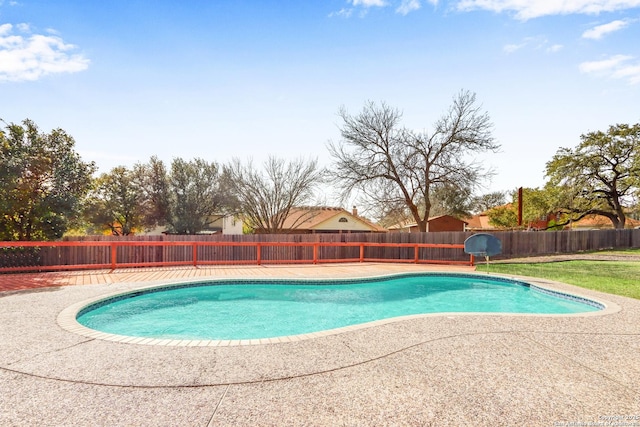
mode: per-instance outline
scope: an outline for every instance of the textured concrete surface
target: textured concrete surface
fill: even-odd
[[[56,321],[58,314],[70,305],[94,297],[141,286],[141,282],[117,282],[0,293],[0,426],[85,426],[104,425],[114,426],[335,425],[552,426],[600,423],[616,419],[640,427],[640,301],[588,291],[563,284],[531,279],[532,283],[596,299],[609,305],[603,314],[560,316],[441,314],[414,318],[303,341],[249,346],[205,347],[171,347],[116,343],[83,337],[61,328]],[[251,277],[309,277],[370,276],[389,272],[434,270],[419,266],[358,265],[336,268],[303,266],[248,271]]]

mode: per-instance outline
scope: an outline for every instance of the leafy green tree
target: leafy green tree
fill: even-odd
[[[143,207],[144,213],[145,223],[148,228],[152,228],[156,226],[163,226],[167,224],[167,220],[170,216],[169,177],[166,167],[163,162],[153,155],[147,164],[136,164],[133,170],[134,180],[142,193],[144,203]]]
[[[116,235],[127,235],[137,231],[152,229],[157,226],[167,226],[167,232],[181,234],[195,234],[207,229],[216,216],[226,210],[229,202],[220,168],[215,162],[210,163],[200,158],[189,161],[178,158],[173,160],[169,172],[161,160],[153,156],[147,164],[135,164],[132,170],[122,167],[114,168],[110,173],[101,175],[96,181],[90,204],[87,213],[92,223],[101,225]]]
[[[550,214],[556,214],[554,204],[556,195],[550,189],[546,188],[541,189],[537,188],[523,188],[523,193],[522,226],[526,228],[530,228],[539,220],[546,219]],[[518,227],[518,205],[519,201],[518,196],[518,191],[516,188],[511,194],[511,203],[489,209],[487,213],[491,225],[504,228],[513,228]]]
[[[551,215],[557,214],[554,204],[555,197],[554,193],[549,191],[549,189],[545,187],[546,188],[523,188],[523,225],[529,227],[538,220],[545,220]],[[513,194],[513,198],[514,204],[517,203],[517,189]]]
[[[0,240],[49,240],[59,238],[79,216],[81,203],[90,187],[92,174],[95,170],[95,164],[83,162],[76,152],[74,139],[62,129],[54,129],[49,134],[40,132],[35,123],[27,119],[20,124],[7,124],[4,130],[0,130]]]
[[[333,180],[341,189],[344,199],[356,192],[364,198],[363,202],[371,209],[378,210],[378,217],[384,217],[387,213],[407,210],[421,231],[425,231],[432,207],[433,191],[438,188],[454,188],[461,192],[473,193],[482,180],[491,173],[472,157],[478,153],[492,152],[499,148],[491,133],[492,127],[489,116],[476,103],[475,94],[462,90],[454,100],[449,109],[435,124],[432,132],[416,132],[400,126],[401,112],[384,104],[367,103],[360,114],[352,116],[344,109],[340,110],[342,140],[339,144],[329,143],[328,148],[335,162],[331,172]]]
[[[500,228],[513,228],[517,227],[518,219],[518,215],[516,210],[512,204],[507,205],[499,206],[494,207],[487,211],[487,214],[489,218],[489,222],[492,226]]]
[[[170,227],[170,231],[180,234],[196,234],[208,228],[214,220],[214,215],[221,213],[228,206],[228,199],[224,185],[225,181],[221,174],[221,168],[214,162],[210,163],[199,158],[189,161],[178,158],[173,160],[168,178],[167,198],[166,202],[167,210],[166,222]]]
[[[144,194],[134,172],[123,166],[119,166],[97,178],[95,184],[95,188],[89,202],[87,211],[90,222],[105,227],[114,235],[126,236],[143,229],[146,224]]]
[[[626,210],[634,205],[634,197],[640,189],[640,125],[617,124],[609,127],[608,132],[596,131],[581,135],[581,142],[575,149],[560,148],[551,160],[546,165],[546,175],[549,179],[547,186],[559,189],[556,200],[557,207],[568,217],[567,221],[579,220],[587,215],[599,215],[609,218],[614,228],[624,228],[626,220]]]
[[[228,196],[226,180],[222,173],[222,168],[215,163],[198,158],[188,161],[181,158],[174,159],[169,170],[161,160],[153,156],[148,163],[135,165],[132,174],[133,183],[140,196],[140,214],[144,219],[142,223],[147,229],[156,226],[166,226],[168,232],[179,234],[196,234],[208,228],[218,215],[232,209],[232,198]]]

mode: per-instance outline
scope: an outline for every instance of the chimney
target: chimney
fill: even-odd
[[[357,216],[356,217],[358,216],[358,211],[356,206],[354,204],[352,211],[353,216]]]
[[[523,218],[523,188],[519,186],[517,196],[518,194],[518,214],[517,219],[518,223],[517,224],[519,227],[522,226]]]

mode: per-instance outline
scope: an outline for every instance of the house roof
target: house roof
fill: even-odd
[[[442,215],[431,217],[427,220],[430,221],[431,221],[443,218],[448,217],[461,222],[467,223],[467,221],[453,216],[452,215],[448,215],[444,214],[446,215]]]
[[[486,213],[481,213],[465,219],[467,223],[469,229],[492,229],[496,228],[490,224],[489,217]]]
[[[358,225],[355,230],[361,229],[366,231],[383,232],[388,231],[384,228],[371,222],[365,218],[353,214],[342,208],[338,207],[310,206],[312,207],[300,207],[291,209],[289,215],[285,220],[283,224],[283,229],[296,230],[321,230],[336,229],[335,224],[330,223],[338,217],[344,217],[353,224],[354,222]],[[345,228],[354,231],[353,227]]]
[[[386,228],[389,230],[392,230],[409,228],[417,226],[417,222],[409,220],[405,220],[392,225]]]
[[[571,226],[577,228],[612,228],[612,224],[610,220],[606,217],[598,215],[588,215],[578,221],[571,222]],[[625,227],[628,228],[634,228],[640,226],[640,221],[630,218],[626,218]]]
[[[413,227],[417,227],[417,222],[410,220],[406,220],[390,226],[386,229],[391,230],[404,229]],[[442,218],[448,217],[464,223],[468,225],[468,221],[457,218],[450,215],[437,215],[439,216],[429,217],[428,222]]]
[[[576,228],[612,228],[612,224],[610,220],[604,216],[594,215],[589,215],[577,221],[571,222],[571,227]],[[484,229],[485,230],[491,230],[500,229],[500,227],[495,227],[490,224],[488,214],[489,210],[466,219],[469,229],[476,230]],[[640,227],[640,220],[635,220],[631,218],[627,217],[625,227],[630,228]],[[498,207],[510,208],[513,204],[509,203]]]

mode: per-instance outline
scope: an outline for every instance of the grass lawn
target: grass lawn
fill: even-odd
[[[490,264],[489,271],[495,273],[520,275],[550,279],[589,289],[633,298],[640,299],[640,261],[595,261],[577,260],[571,261],[519,264]],[[478,264],[478,271],[486,271],[486,266]],[[640,253],[640,251],[621,251],[622,254],[635,253]],[[601,253],[613,254],[616,252],[608,251]]]

